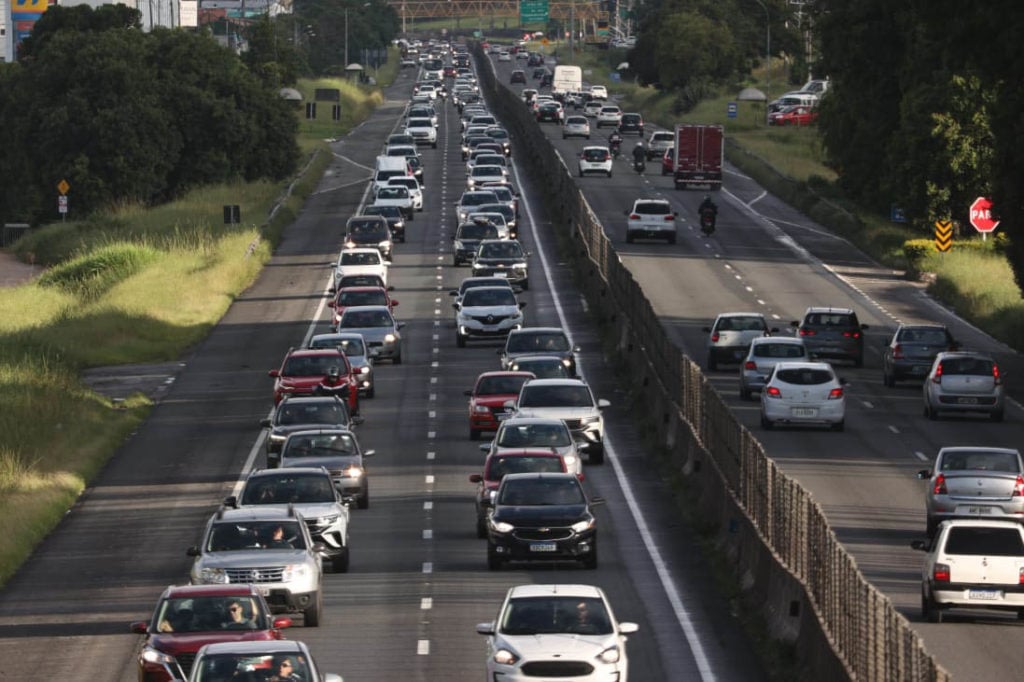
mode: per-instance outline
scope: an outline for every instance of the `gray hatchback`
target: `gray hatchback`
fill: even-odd
[[[860,323],[855,312],[850,308],[811,307],[806,310],[803,320],[791,322],[791,326],[796,327],[798,335],[804,342],[811,356],[817,358],[843,359],[852,361],[857,368],[863,366],[863,347],[864,343],[863,330],[868,329],[868,325]]]

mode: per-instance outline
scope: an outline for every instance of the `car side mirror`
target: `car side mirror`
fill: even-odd
[[[910,547],[916,550],[928,552],[930,547],[928,542],[924,540],[915,540],[910,543]]]
[[[515,410],[516,406],[516,399],[511,399],[513,400],[508,400],[503,403],[503,407],[504,407],[506,411]]]
[[[387,291],[394,291],[395,289],[393,285],[388,285],[386,288]]]
[[[480,473],[476,473],[469,476],[469,481],[473,483],[480,483],[483,481],[483,477]]]
[[[521,309],[523,309],[527,306],[527,302],[523,301],[518,303],[518,307]]]
[[[796,328],[794,327],[799,327],[800,323],[799,321],[795,321],[795,320],[790,322],[790,326]]]
[[[478,446],[481,452],[485,453],[485,454],[490,452],[491,448],[491,444],[489,443],[484,443],[486,444],[481,444]]]
[[[223,504],[225,507],[236,508],[238,507],[237,500],[236,496],[229,496],[224,498]]]
[[[605,408],[610,407],[611,403],[606,399],[598,399],[597,404],[598,408]]]
[[[861,324],[860,327],[863,330],[869,329],[869,325],[867,324]]]
[[[264,418],[259,421],[259,426],[262,428],[270,428],[271,426],[271,420],[268,418]]]
[[[365,421],[363,417],[357,415],[350,417],[349,422],[351,426],[355,426],[362,425]]]
[[[268,372],[268,376],[269,376],[273,378],[277,378],[280,374],[279,370],[277,369],[273,369]]]
[[[396,325],[396,329],[400,330],[404,327],[406,323],[404,322],[398,322]]]
[[[131,623],[130,624],[130,632],[137,634],[146,634],[148,631],[148,621],[136,621]]]
[[[324,552],[327,550],[327,546],[325,543],[318,541],[312,543],[310,549],[314,552],[319,554]]]
[[[452,290],[453,291],[449,291],[449,296],[458,296],[458,291]]]
[[[466,396],[472,396],[473,394],[473,390],[464,390],[463,394]]]
[[[916,475],[919,480],[930,480],[932,471],[928,469],[923,469],[918,471]]]
[[[329,308],[336,308],[336,301],[331,300],[333,301],[330,301],[325,305]]]
[[[581,352],[581,347],[578,345],[574,345],[572,349],[573,353],[577,353]]]
[[[702,327],[702,331],[706,333],[711,333],[712,330],[711,327],[705,326],[706,327]]]
[[[285,616],[275,616],[272,621],[272,629],[283,629],[291,627],[293,624],[292,618]]]
[[[389,304],[391,308],[397,307],[399,305],[399,301],[395,300],[391,300],[390,304]]]
[[[191,546],[186,550],[186,555],[192,557],[196,557],[201,556],[201,552],[198,546]]]
[[[487,623],[480,623],[476,625],[476,633],[483,635],[491,635],[495,634],[495,626],[493,622],[489,622]]]
[[[374,456],[376,453],[375,449],[371,449],[367,450],[362,453],[362,457],[366,458]]]

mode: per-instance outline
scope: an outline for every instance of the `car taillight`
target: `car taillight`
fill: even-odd
[[[1019,497],[1024,496],[1024,476],[1018,475],[1015,482],[1012,497]]]
[[[1024,585],[1024,567],[1022,567],[1019,571],[1019,576],[1018,583],[1022,585]]]
[[[847,331],[842,333],[844,337],[853,338],[855,339],[860,337],[860,332],[858,331]]]
[[[893,350],[893,355],[894,359],[902,359],[904,356],[902,349],[900,345],[896,345]]]
[[[757,366],[755,362],[753,361],[746,361],[744,368],[747,370],[757,370]]]
[[[666,221],[672,221],[674,220],[674,216],[671,214],[669,214],[664,217],[665,222]]]
[[[936,563],[933,569],[933,581],[935,582],[950,583],[950,569],[948,565],[940,563]]]
[[[766,389],[765,394],[770,398],[781,398],[781,392],[776,386],[771,386]]]
[[[802,336],[811,336],[816,334],[816,331],[808,329],[800,329],[799,331],[799,335]]]
[[[720,335],[716,332],[711,334],[711,340],[714,344],[718,342],[720,338]]]
[[[943,495],[947,494],[947,490],[944,475],[940,473],[936,477],[934,482],[933,487],[932,493],[936,495]]]
[[[843,388],[839,387],[830,390],[828,398],[830,400],[843,398],[844,392]]]
[[[632,220],[639,220],[640,218],[641,217],[637,214],[633,213],[634,214],[630,214],[629,219]]]
[[[932,379],[933,383],[940,384],[943,370],[943,366],[940,362],[936,369],[934,375]]]
[[[1002,382],[999,370],[997,365],[993,362],[993,376],[995,385],[1000,385]]]

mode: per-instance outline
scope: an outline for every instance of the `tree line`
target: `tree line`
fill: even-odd
[[[234,180],[284,179],[295,171],[299,158],[297,117],[293,106],[280,98],[277,91],[300,78],[333,71],[332,53],[315,54],[309,50],[310,36],[297,29],[318,21],[328,4],[322,0],[296,2],[296,14],[279,21],[265,17],[248,26],[247,49],[241,56],[217,43],[206,30],[164,29],[142,32],[140,11],[121,5],[50,7],[20,47],[18,60],[0,67],[0,222],[44,223],[57,218],[57,185],[63,178],[72,188],[68,198],[75,215],[86,215],[109,206],[134,203],[152,205],[177,198],[195,187]],[[383,29],[364,29],[356,12],[350,15],[350,50],[390,42],[388,11],[377,17]]]

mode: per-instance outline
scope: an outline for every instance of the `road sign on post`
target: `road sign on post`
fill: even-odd
[[[520,0],[520,24],[540,22],[546,24],[549,19],[549,5],[548,0]]]
[[[936,249],[940,252],[944,253],[949,251],[952,245],[952,238],[953,230],[951,221],[935,221],[935,233],[934,231]]]
[[[977,197],[970,207],[970,222],[978,232],[984,235],[994,231],[999,224],[999,221],[992,218],[991,213],[992,203],[988,198],[982,197]]]

